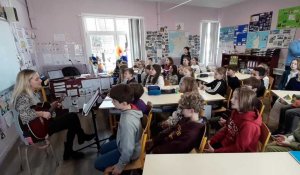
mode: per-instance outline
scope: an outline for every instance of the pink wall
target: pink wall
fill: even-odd
[[[67,34],[68,39],[79,43],[83,42],[81,35],[81,23],[79,15],[82,13],[114,15],[135,16],[144,17],[145,25],[146,30],[157,30],[157,12],[156,8],[157,4],[154,2],[148,2],[133,0],[63,0],[65,1],[57,0],[29,0],[31,17],[33,21],[34,27],[36,27],[37,40],[40,42],[48,42],[53,40],[53,34],[58,33],[63,33]],[[160,22],[161,26],[169,25],[169,29],[175,29],[175,22],[184,22],[185,30],[194,34],[199,34],[200,19],[210,19],[217,20],[217,9],[211,8],[204,8],[188,6],[183,6],[169,12],[161,14],[161,20]],[[173,6],[173,4],[165,4],[161,3],[160,7],[161,11]]]
[[[300,1],[298,0],[250,0],[252,1],[247,1],[234,5],[230,6],[226,8],[219,9],[219,21],[221,22],[221,26],[223,27],[228,26],[232,26],[249,23],[250,19],[250,16],[254,14],[264,12],[273,11],[272,24],[271,29],[276,29],[277,22],[277,18],[279,9],[296,6],[300,6]],[[287,49],[282,49],[281,52],[280,59],[279,63],[284,63],[287,53]],[[295,39],[300,39],[300,29],[297,29]],[[239,47],[238,49],[243,51],[246,47]]]

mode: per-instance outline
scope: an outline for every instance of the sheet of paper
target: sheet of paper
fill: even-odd
[[[67,90],[68,97],[69,96],[78,96],[78,92],[77,89],[69,89],[71,90]]]

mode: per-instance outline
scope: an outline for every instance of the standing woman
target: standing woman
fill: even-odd
[[[191,48],[187,47],[184,47],[183,52],[184,50],[184,54],[182,54],[180,62],[181,65],[183,65],[183,60],[185,56],[188,56],[190,59],[191,57],[189,50]]]
[[[34,91],[41,88],[41,80],[39,75],[36,71],[28,69],[24,69],[18,73],[12,97],[12,102],[13,106],[19,114],[19,121],[21,121],[20,125],[26,125],[30,122],[38,117],[45,119],[49,121],[48,130],[48,135],[50,136],[55,133],[63,130],[67,129],[67,138],[65,143],[65,147],[63,157],[64,160],[67,160],[71,158],[76,159],[83,157],[83,153],[73,151],[73,141],[76,134],[78,138],[78,143],[81,144],[85,141],[88,141],[94,138],[95,135],[91,135],[85,134],[82,128],[78,117],[76,113],[67,113],[64,115],[53,118],[51,113],[47,111],[36,111],[31,107],[35,105],[40,102],[40,101]],[[51,108],[55,109],[61,107],[61,105],[58,101],[54,101],[56,102],[51,103]],[[35,138],[33,134],[29,131],[22,134],[27,134],[27,136],[31,136],[34,141],[38,141],[38,138]]]

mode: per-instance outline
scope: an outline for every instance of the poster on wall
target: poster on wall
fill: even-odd
[[[294,39],[296,29],[283,29],[281,30],[271,30],[269,35],[268,40],[267,47],[270,48],[288,48],[290,41],[291,43]]]
[[[249,32],[247,35],[246,49],[247,48],[257,48],[259,49],[266,48],[268,39],[269,31],[264,31],[260,32]]]
[[[289,28],[299,28],[300,26],[300,6],[295,6],[297,7],[293,7],[284,9],[280,9],[278,14],[278,18],[277,27],[278,29]]]
[[[249,28],[249,32],[264,31],[270,30],[272,21],[272,16],[273,12],[272,11],[270,12],[266,12],[252,15],[250,18]]]
[[[240,25],[236,26],[234,33],[234,45],[240,46],[245,45],[246,45],[247,36],[248,28],[248,24],[243,24],[245,25]]]
[[[232,26],[228,27],[222,27],[220,30],[220,42],[229,42],[234,41],[234,35],[236,26]]]
[[[188,44],[188,38],[186,36],[186,32],[182,31],[168,31],[169,47],[169,56],[174,57],[180,57],[183,53],[183,48],[187,46]]]

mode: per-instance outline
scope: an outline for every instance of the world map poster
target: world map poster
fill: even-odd
[[[249,32],[247,36],[247,39],[246,48],[260,48],[258,49],[266,48],[268,39],[269,31],[264,31],[260,32]]]

